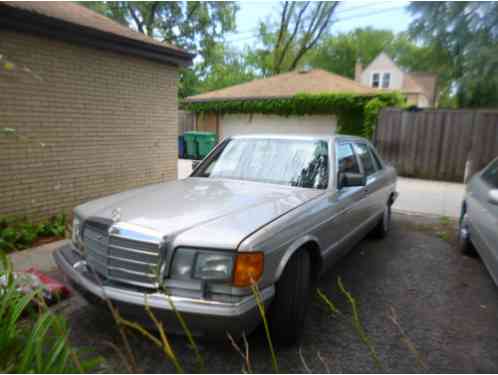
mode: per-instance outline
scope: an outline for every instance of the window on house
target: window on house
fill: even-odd
[[[390,84],[391,73],[385,73],[383,74],[382,83],[382,88],[389,88]]]
[[[372,82],[371,84],[373,88],[378,88],[380,84],[380,74],[378,73],[373,73],[372,76]]]

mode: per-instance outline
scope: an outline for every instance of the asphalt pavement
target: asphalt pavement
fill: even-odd
[[[441,225],[440,220],[394,214],[392,230],[384,240],[368,239],[364,240],[320,280],[317,287],[331,299],[342,313],[342,317],[333,316],[325,304],[315,297],[311,306],[300,346],[276,349],[280,372],[302,373],[309,370],[313,372],[356,373],[387,372],[391,373],[434,372],[456,373],[467,372],[498,372],[498,288],[493,284],[480,259],[459,255],[452,243],[453,224]],[[106,357],[105,373],[127,371],[124,361],[109,344],[124,348],[110,316],[88,305],[78,297],[73,297],[62,310],[72,326],[72,340],[75,345],[89,348]],[[220,343],[197,340],[205,365],[205,373],[229,373],[242,371],[243,360],[228,341]],[[152,373],[175,372],[175,368],[154,345],[140,336],[130,334],[130,342],[140,370]],[[252,372],[273,372],[270,353],[262,328],[248,338]],[[195,372],[197,368],[195,357],[184,336],[171,336],[171,344],[181,365],[187,372]],[[358,315],[371,349],[362,340],[351,322],[352,314],[351,305],[337,286],[338,276],[357,304]]]

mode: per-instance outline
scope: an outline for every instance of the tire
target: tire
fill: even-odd
[[[457,236],[457,245],[459,252],[465,255],[472,256],[476,256],[477,253],[470,239],[470,235],[466,223],[465,225],[466,219],[466,214],[465,209],[462,209],[462,214],[459,223],[458,231]]]
[[[269,311],[269,322],[271,337],[274,342],[284,346],[294,344],[300,340],[309,303],[311,284],[311,263],[310,254],[304,249],[293,254],[284,271],[276,285],[276,294]]]
[[[386,204],[386,205],[382,216],[375,228],[373,229],[372,233],[375,237],[380,238],[385,238],[387,235],[389,231],[391,224],[391,205],[390,203]]]

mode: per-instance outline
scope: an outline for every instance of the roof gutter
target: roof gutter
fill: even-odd
[[[137,56],[152,60],[177,66],[190,66],[195,55],[190,53],[165,46],[158,46],[110,33],[64,21],[59,19],[31,12],[13,7],[0,3],[0,30],[3,29],[29,33],[96,48],[103,49],[125,54]]]

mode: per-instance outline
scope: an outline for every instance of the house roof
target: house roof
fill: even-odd
[[[373,95],[378,94],[378,91],[363,85],[347,78],[319,69],[314,69],[307,71],[294,71],[256,80],[214,91],[209,92],[194,96],[187,97],[184,101],[191,102],[201,102],[225,100],[246,100],[257,99],[288,98],[300,93],[314,94],[331,93],[351,93],[367,95]]]
[[[121,52],[143,52],[144,56],[181,64],[189,64],[195,56],[171,44],[160,42],[154,39],[120,24],[81,5],[71,2],[23,1],[19,2],[9,1],[0,1],[0,22],[7,27],[20,31],[40,33],[51,37],[79,42],[86,44],[91,44],[108,49],[117,49],[118,45]],[[78,35],[68,35],[68,33],[75,33]]]

